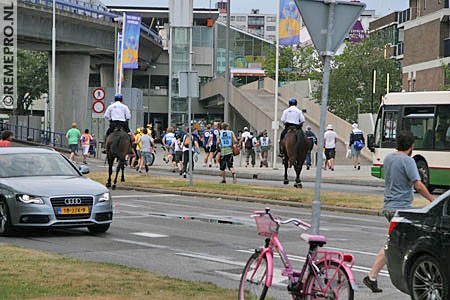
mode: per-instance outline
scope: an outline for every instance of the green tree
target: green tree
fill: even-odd
[[[315,50],[312,46],[301,47],[289,46],[287,47],[280,47],[279,66],[279,81],[287,81],[304,80],[309,78],[316,79],[320,76],[320,62]],[[265,71],[268,77],[275,79],[276,51],[274,47],[269,48],[271,49],[266,49],[266,59],[262,67]]]
[[[376,70],[375,92],[373,96],[373,112],[376,113],[380,104],[381,97],[386,94],[387,74],[389,74],[389,88],[390,92],[401,91],[402,77],[401,65],[398,61],[389,58],[385,58],[385,44],[376,36],[363,39],[358,43],[346,43],[346,47],[341,55],[335,56],[333,60],[330,81],[328,103],[328,109],[329,111],[350,122],[356,121],[357,113],[357,105],[356,98],[361,98],[364,100],[360,108],[360,113],[370,112],[372,93],[372,71]],[[321,98],[322,78],[320,78],[320,85],[316,92],[315,97],[319,103]]]
[[[49,82],[48,77],[48,56],[46,52],[42,52],[25,50],[18,50],[17,57],[18,66],[17,73],[18,82],[17,91],[17,113],[20,115],[27,114],[28,110],[34,101],[40,98],[43,94],[48,93],[48,86]]]

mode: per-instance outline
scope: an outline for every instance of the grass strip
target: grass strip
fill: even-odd
[[[118,185],[171,190],[198,192],[208,194],[218,194],[266,199],[288,201],[306,204],[312,204],[314,197],[314,190],[308,189],[298,189],[291,187],[282,187],[264,186],[244,184],[223,184],[212,181],[204,180],[194,180],[194,184],[191,188],[187,180],[170,177],[156,176],[148,176],[136,174],[126,174],[126,183],[119,182]],[[340,207],[378,210],[382,208],[383,202],[383,196],[365,194],[321,191],[321,205]],[[92,172],[86,176],[105,185],[107,177],[107,172]],[[419,199],[414,201],[414,206],[424,206],[429,202],[424,199]]]
[[[229,289],[220,288],[211,283],[194,282],[161,276],[139,269],[108,263],[100,263],[80,260],[60,255],[25,249],[14,246],[0,244],[0,300],[33,299],[59,300],[63,299],[92,300],[108,299],[112,300],[143,299],[161,300],[174,299],[207,299],[211,300],[228,299],[236,299],[237,291]]]

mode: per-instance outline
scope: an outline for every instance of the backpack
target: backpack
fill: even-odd
[[[184,141],[184,145],[185,147],[189,147],[189,145],[190,139],[188,135],[186,135],[186,137]]]
[[[353,146],[355,150],[359,151],[364,148],[365,144],[363,142],[359,141],[354,141]]]
[[[253,138],[254,137],[251,136],[247,137],[247,138],[245,142],[245,149],[252,149],[253,147]]]

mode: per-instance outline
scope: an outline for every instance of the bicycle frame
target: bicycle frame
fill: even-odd
[[[319,279],[320,278],[318,265],[323,264],[327,267],[332,262],[336,263],[339,267],[345,270],[349,277],[349,281],[353,289],[357,291],[357,286],[351,268],[353,266],[354,258],[352,254],[344,254],[340,252],[329,251],[325,251],[309,248],[305,261],[300,272],[295,272],[292,267],[292,265],[281,243],[278,238],[278,235],[275,231],[270,238],[266,239],[266,245],[260,249],[260,256],[257,265],[259,266],[264,256],[266,257],[267,265],[267,276],[265,280],[265,284],[267,287],[271,287],[273,283],[274,261],[274,248],[279,255],[283,264],[284,268],[281,273],[281,275],[289,278],[290,285],[292,286],[297,282],[303,283],[302,290],[304,291],[306,287],[306,282],[303,281],[308,269],[313,273],[315,278]],[[326,284],[323,280],[317,280],[320,289],[323,293],[328,290],[338,272],[334,272],[332,276]]]

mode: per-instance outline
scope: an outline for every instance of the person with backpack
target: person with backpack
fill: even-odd
[[[317,138],[313,131],[312,133],[311,126],[307,126],[307,131],[306,129],[305,134],[308,138],[309,142],[309,146],[308,151],[306,157],[305,163],[306,165],[306,169],[309,170],[311,166],[311,155],[314,145],[317,145]]]
[[[351,149],[352,158],[355,171],[356,170],[360,170],[360,163],[359,159],[360,155],[360,151],[364,148],[365,144],[363,133],[358,127],[358,123],[354,123],[353,125],[352,123],[352,129],[353,128],[350,134],[349,148]]]
[[[246,137],[244,141],[244,145],[246,154],[246,166],[244,167],[248,167],[249,165],[250,158],[251,156],[251,161],[252,167],[254,167],[256,162],[255,161],[255,146],[257,142],[256,138],[254,137],[252,132],[250,132],[249,136]]]
[[[268,153],[272,146],[272,144],[270,139],[268,136],[267,130],[264,130],[263,135],[259,138],[259,142],[258,142],[260,146],[261,160],[260,165],[261,169],[264,165],[267,169],[268,167]]]
[[[189,145],[190,141],[189,130],[191,129],[187,129],[187,133],[184,136],[182,141],[183,161],[183,177],[186,178],[187,176],[188,167],[189,159]],[[195,149],[199,149],[199,145],[196,137],[193,133],[192,136],[192,172],[194,169],[194,154],[197,150]]]
[[[92,137],[89,133],[89,129],[85,129],[84,134],[81,135],[81,143],[83,159],[83,163],[87,165],[87,161],[86,160],[89,153],[90,142],[94,139]]]
[[[226,184],[226,175],[225,171],[227,167],[230,171],[233,179],[233,183],[237,183],[237,176],[233,164],[234,159],[233,156],[233,144],[237,144],[238,142],[233,131],[229,130],[229,124],[225,122],[221,124],[221,131],[217,133],[217,142],[221,149],[220,160],[220,167],[222,178],[221,184],[222,183]]]

